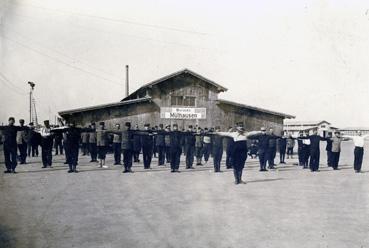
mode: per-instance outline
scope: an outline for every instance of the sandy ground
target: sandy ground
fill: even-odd
[[[264,173],[259,172],[257,160],[248,160],[244,175],[247,185],[234,185],[232,171],[223,169],[223,173],[213,173],[211,164],[189,171],[181,164],[182,173],[177,174],[169,173],[169,168],[157,167],[155,158],[152,171],[143,170],[142,163],[134,165],[134,174],[121,174],[121,166],[112,166],[112,155],[108,156],[109,169],[99,169],[96,164],[91,164],[88,157],[80,157],[80,174],[67,174],[63,156],[55,156],[53,169],[41,169],[40,158],[31,158],[28,165],[19,165],[17,175],[0,174],[0,247],[166,247],[369,247],[369,147],[367,143],[363,173],[355,174],[352,167],[353,153],[352,142],[344,145],[339,171],[333,171],[325,166],[326,157],[322,149],[321,172],[313,173],[294,165],[296,159],[288,160],[287,165],[279,166],[277,170]]]

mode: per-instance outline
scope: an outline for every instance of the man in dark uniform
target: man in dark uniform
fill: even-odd
[[[269,146],[269,141],[271,137],[270,135],[266,133],[266,131],[265,127],[262,127],[260,133],[251,135],[248,136],[249,139],[257,139],[258,141],[258,150],[260,167],[260,171],[262,172],[267,171],[266,167],[267,157],[267,153]]]
[[[158,166],[163,166],[165,162],[165,134],[163,128],[163,124],[159,124],[159,129],[158,127],[157,134],[155,140],[155,144],[157,148],[158,154]]]
[[[165,129],[164,142],[165,140],[165,154],[166,158],[164,159],[167,161],[165,162],[170,164],[171,160],[170,145],[171,141],[170,140],[170,130],[171,132],[170,126],[166,126]]]
[[[80,142],[81,130],[76,128],[74,123],[70,123],[69,122],[68,127],[65,131],[66,141],[65,145],[66,153],[68,153],[67,161],[69,168],[68,173],[72,173],[73,172],[78,173],[78,171],[76,168],[78,161],[79,146]],[[83,132],[81,133],[85,133],[87,132]]]
[[[207,163],[211,153],[211,131],[206,128],[204,129],[203,144],[203,151],[204,159],[205,163]]]
[[[20,155],[19,156],[19,160],[20,164],[26,164],[27,150],[27,142],[26,137],[27,129],[24,125],[24,121],[25,120],[21,119],[19,121],[20,127],[19,125],[19,129],[17,132],[16,140]]]
[[[29,124],[29,128],[27,136],[27,153],[28,157],[35,157],[36,155],[36,149],[34,149],[34,145],[36,138],[35,136],[36,132],[34,130],[34,126],[33,122],[30,122]]]
[[[16,173],[15,171],[17,164],[17,140],[16,142],[17,131],[22,130],[23,129],[18,126],[14,125],[15,121],[14,117],[10,117],[8,120],[8,125],[6,126],[0,126],[0,130],[2,130],[4,155],[6,169],[3,173]]]
[[[212,137],[212,152],[214,167],[214,172],[218,173],[221,172],[221,163],[223,152],[223,136],[222,136],[215,134]],[[220,132],[220,128],[218,125],[215,129],[216,132]]]
[[[186,169],[194,169],[193,165],[194,159],[195,145],[196,139],[193,132],[193,126],[189,124],[187,132],[184,133],[184,147],[186,159]]]
[[[113,136],[113,142],[114,160],[114,165],[121,165],[121,156],[122,148],[121,134],[119,133],[114,133]],[[116,124],[116,131],[120,132],[120,124]]]
[[[332,166],[332,143],[333,141],[331,140],[332,136],[330,132],[327,137],[328,138],[326,142],[327,142],[326,144],[327,160],[327,166],[330,167]]]
[[[180,131],[178,131],[178,126],[177,124],[173,124],[173,131],[170,132],[170,156],[171,162],[170,160],[171,168],[171,172],[179,172],[180,157],[182,152],[182,145],[181,141],[182,139],[182,135]]]
[[[96,134],[96,125],[97,124],[93,123],[91,125],[91,132],[89,134],[89,148],[91,159],[90,163],[91,162],[97,162],[97,146],[96,141],[97,143]]]
[[[310,140],[310,162],[309,164],[311,172],[317,172],[319,171],[320,153],[320,141],[326,141],[327,139],[322,137],[318,135],[318,132],[315,128],[313,131],[313,134],[305,137],[302,137],[302,139],[306,139]]]
[[[280,157],[280,162],[281,164],[285,164],[285,158],[287,147],[287,137],[285,133],[281,138],[278,139],[278,145]]]
[[[131,130],[131,124],[130,122],[126,122],[125,124],[125,128],[126,129],[122,130],[122,144],[123,158],[123,162],[124,168],[123,173],[133,172],[132,171],[131,166],[132,168],[133,150],[133,136]]]
[[[225,136],[227,137],[224,137],[224,141],[226,142],[226,167],[227,169],[231,169],[232,167],[232,163],[231,158],[232,158],[231,154],[233,149],[233,145],[234,141],[233,138],[229,137]],[[229,130],[232,130],[232,127],[229,127]]]
[[[299,133],[299,137],[297,140],[298,146],[298,154],[299,166],[303,166],[304,165],[305,151],[303,141],[303,140],[299,138],[302,137],[303,137],[303,133],[301,132]]]
[[[142,143],[141,136],[138,134],[133,133],[133,151],[132,149],[134,161],[135,162],[137,163],[140,162],[139,157],[142,147]],[[139,130],[138,125],[136,125],[135,128],[135,130]]]
[[[53,139],[53,135],[51,132],[51,128],[49,122],[49,120],[45,120],[44,123],[45,126],[42,128],[40,133],[42,138],[41,140],[42,156],[43,167],[42,168],[52,167],[52,153]]]
[[[274,161],[276,156],[277,142],[277,136],[274,135],[274,131],[273,128],[270,128],[269,131],[269,135],[268,133],[269,139],[269,143],[266,155],[268,163],[269,170],[270,169],[275,169],[275,163]]]
[[[196,164],[197,166],[201,166],[202,165],[203,147],[203,132],[201,128],[199,127],[197,127],[197,129],[195,137],[195,148]]]
[[[82,148],[81,146],[82,150],[82,156],[84,156],[88,155],[88,149],[89,133],[87,132],[82,132],[81,134]]]
[[[144,169],[149,169],[151,168],[151,164],[153,153],[154,140],[153,137],[152,130],[150,130],[150,124],[145,124],[144,126],[145,132],[141,134],[142,136],[142,145],[143,157]]]
[[[54,137],[54,141],[55,155],[59,155],[59,151],[61,156],[62,154],[63,156],[63,134],[61,133],[56,133]],[[56,128],[58,127],[60,126],[56,126]]]

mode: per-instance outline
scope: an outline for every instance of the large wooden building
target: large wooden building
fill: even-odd
[[[68,121],[74,121],[80,125],[87,125],[92,122],[105,121],[108,127],[112,127],[116,123],[122,124],[129,120],[133,125],[138,124],[141,128],[145,123],[149,123],[153,126],[161,123],[165,125],[177,123],[180,128],[184,128],[191,124],[203,127],[213,127],[218,125],[224,130],[238,122],[242,122],[247,130],[253,130],[258,129],[262,126],[273,127],[277,130],[282,130],[283,126],[283,120],[286,118],[294,118],[294,116],[226,100],[219,99],[218,95],[228,89],[188,69],[184,69],[161,78],[144,85],[134,92],[123,99],[119,102],[63,111],[59,112],[59,115]]]

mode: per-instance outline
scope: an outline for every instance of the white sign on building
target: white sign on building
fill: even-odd
[[[206,119],[206,108],[199,108],[179,107],[161,107],[160,110],[160,117],[166,119]]]

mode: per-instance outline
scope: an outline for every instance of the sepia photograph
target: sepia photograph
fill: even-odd
[[[369,248],[369,2],[362,0],[227,0],[136,0],[0,0],[0,248],[300,248]]]

